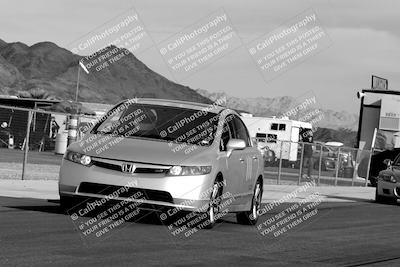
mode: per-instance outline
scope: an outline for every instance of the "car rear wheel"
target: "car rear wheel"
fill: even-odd
[[[262,195],[263,191],[261,182],[262,181],[258,180],[255,187],[253,195],[252,203],[250,211],[241,212],[236,214],[237,221],[239,224],[250,225],[255,225],[258,219],[259,215],[259,211],[261,207]]]
[[[222,192],[222,187],[218,181],[215,181],[213,187],[210,198],[210,201],[209,206],[206,212],[206,219],[205,217],[206,222],[204,226],[205,229],[212,229],[215,224],[216,223],[220,207]]]

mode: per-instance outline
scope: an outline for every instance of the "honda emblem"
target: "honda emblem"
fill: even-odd
[[[132,174],[134,173],[136,169],[136,165],[131,163],[123,163],[121,167],[122,171],[122,172],[126,173],[130,173]]]

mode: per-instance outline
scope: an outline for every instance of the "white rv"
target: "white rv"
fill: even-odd
[[[281,153],[281,146],[282,148],[282,158],[291,161],[296,161],[298,152],[298,142],[300,141],[300,135],[307,131],[312,129],[311,123],[291,120],[287,118],[280,118],[254,117],[242,116],[242,120],[246,125],[249,131],[251,137],[256,139],[258,144],[269,147],[274,153],[279,160]],[[280,142],[285,141],[287,142]]]

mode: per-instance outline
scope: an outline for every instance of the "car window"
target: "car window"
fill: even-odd
[[[134,103],[136,104],[123,105],[117,106],[99,121],[92,130],[92,134],[108,134],[130,138],[148,138],[152,139],[207,146],[212,144],[220,115],[212,112],[204,112],[199,110],[161,105]]]
[[[245,141],[247,147],[251,146],[250,138],[248,132],[248,131],[245,125],[239,117],[235,116],[233,117],[234,129],[234,135],[236,139],[241,139]]]
[[[231,137],[230,138],[230,133],[229,128],[227,122],[225,122],[223,126],[221,137],[220,147],[220,151],[226,151],[228,142],[229,141]]]
[[[225,117],[222,131],[221,135],[220,150],[221,151],[226,151],[228,142],[231,138],[235,138],[233,137],[234,127],[232,119],[233,121],[233,116],[231,115],[229,115]]]
[[[124,112],[124,110],[120,109],[110,115],[105,117],[104,121],[99,125],[97,127],[96,131],[99,133],[108,133],[112,132],[115,127],[117,127],[119,121]]]
[[[225,120],[228,125],[229,130],[231,135],[231,138],[236,138],[235,136],[235,132],[234,128],[235,128],[233,121],[233,115],[228,115]]]

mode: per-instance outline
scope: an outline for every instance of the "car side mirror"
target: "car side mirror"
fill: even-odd
[[[382,162],[388,167],[390,167],[392,165],[392,161],[390,159],[386,159]]]
[[[230,156],[234,150],[242,150],[246,148],[246,144],[244,140],[240,139],[230,139],[227,144],[227,156],[230,157]]]

